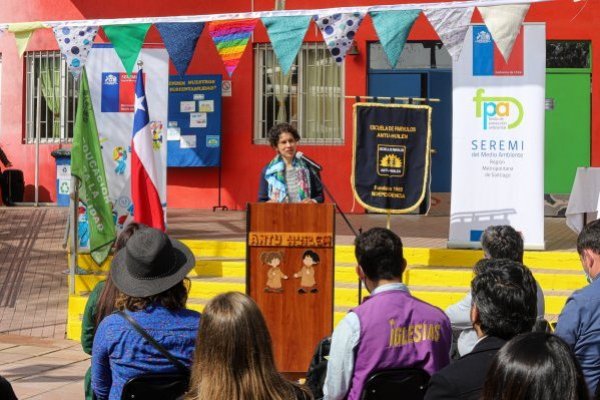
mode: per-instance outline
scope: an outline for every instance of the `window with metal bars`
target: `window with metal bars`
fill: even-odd
[[[53,143],[70,142],[73,137],[73,129],[77,99],[77,88],[74,79],[68,71],[65,61],[62,59],[59,51],[37,51],[25,53],[26,68],[26,129],[25,142],[32,143],[38,138],[41,143]]]
[[[343,118],[344,91],[343,86],[343,67],[338,66],[323,43],[304,43],[287,76],[284,76],[279,67],[271,44],[258,44],[254,45],[255,61],[255,126],[254,143],[267,144],[266,136],[269,129],[277,123],[286,122],[296,126],[305,144],[342,144],[344,139]]]

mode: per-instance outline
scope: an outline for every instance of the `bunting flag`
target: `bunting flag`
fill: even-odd
[[[152,24],[125,24],[121,25],[103,26],[103,29],[106,35],[113,45],[116,52],[124,66],[128,76],[131,76],[140,51],[144,42],[145,37],[151,25]]]
[[[467,8],[426,9],[422,10],[442,41],[445,47],[451,56],[455,63],[458,61],[462,50],[465,37],[468,30],[474,9],[474,7],[465,7]]]
[[[71,151],[72,156],[71,171],[72,175],[78,177],[82,185],[79,192],[80,199],[86,206],[86,213],[89,226],[90,250],[92,258],[98,265],[102,264],[108,255],[116,237],[116,233],[109,193],[95,118],[86,73],[84,68],[80,85],[74,129],[74,136]]]
[[[404,46],[409,33],[416,19],[422,10],[406,10],[378,12],[370,12],[371,17],[376,31],[391,67],[395,68],[396,65]]]
[[[24,23],[16,23],[8,25],[8,31],[14,33],[19,57],[22,57],[26,49],[28,43],[34,31],[44,27],[43,23],[39,22],[26,22]]]
[[[145,95],[143,79],[143,71],[141,67],[137,73],[135,95],[133,129],[131,152],[131,194],[133,205],[133,215],[135,221],[165,231],[164,215],[159,193],[159,178],[154,161],[153,133],[150,128],[148,104]]]
[[[250,37],[257,23],[258,19],[241,19],[239,20],[211,21],[208,26],[209,33],[214,42],[218,52],[222,59],[230,78],[237,67],[246,47]]]
[[[519,33],[526,14],[531,4],[515,4],[513,5],[506,5],[479,7],[478,8],[483,20],[490,32],[494,41],[505,61],[509,59],[515,40]]]
[[[311,20],[311,16],[285,16],[281,17],[263,17],[262,21],[267,30],[268,35],[279,63],[281,69],[284,75],[287,75],[292,64],[297,55],[302,43]]]
[[[202,32],[205,24],[203,23],[157,23],[155,25],[161,35],[167,51],[177,71],[181,76],[185,75],[191,60],[193,56],[198,39]]]
[[[322,16],[315,16],[314,19],[322,34],[325,43],[334,59],[338,64],[342,63],[348,50],[350,49],[357,31],[364,17],[364,13],[354,12],[356,13],[337,14]]]
[[[54,34],[62,55],[66,61],[69,70],[75,79],[78,78],[84,65],[99,27],[92,26],[88,27],[83,26],[73,27],[64,26],[58,26],[53,28]]]

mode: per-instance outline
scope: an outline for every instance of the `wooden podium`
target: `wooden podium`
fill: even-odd
[[[323,338],[331,334],[333,327],[333,281],[334,275],[335,213],[334,204],[253,203],[247,206],[247,269],[246,274],[248,294],[256,301],[264,315],[272,337],[276,365],[280,371],[291,373],[306,372],[316,345]]]

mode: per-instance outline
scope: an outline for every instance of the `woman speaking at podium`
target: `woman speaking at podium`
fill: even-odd
[[[259,202],[320,203],[324,201],[322,185],[318,173],[303,157],[297,150],[297,145],[300,139],[298,132],[293,126],[287,123],[281,123],[272,127],[268,133],[268,139],[270,144],[275,150],[277,154],[262,171],[259,187]]]

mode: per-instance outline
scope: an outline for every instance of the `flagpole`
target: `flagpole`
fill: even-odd
[[[36,111],[37,119],[35,141],[35,161],[34,184],[34,205],[37,207],[39,204],[39,148],[41,129],[41,81],[39,76],[37,79],[37,87],[36,96],[37,94]]]
[[[69,280],[69,292],[71,295],[75,294],[75,272],[77,268],[78,246],[78,231],[79,189],[78,191],[79,179],[75,176],[71,176],[71,195],[69,211],[70,229],[70,234],[71,238],[70,245],[70,257]]]

